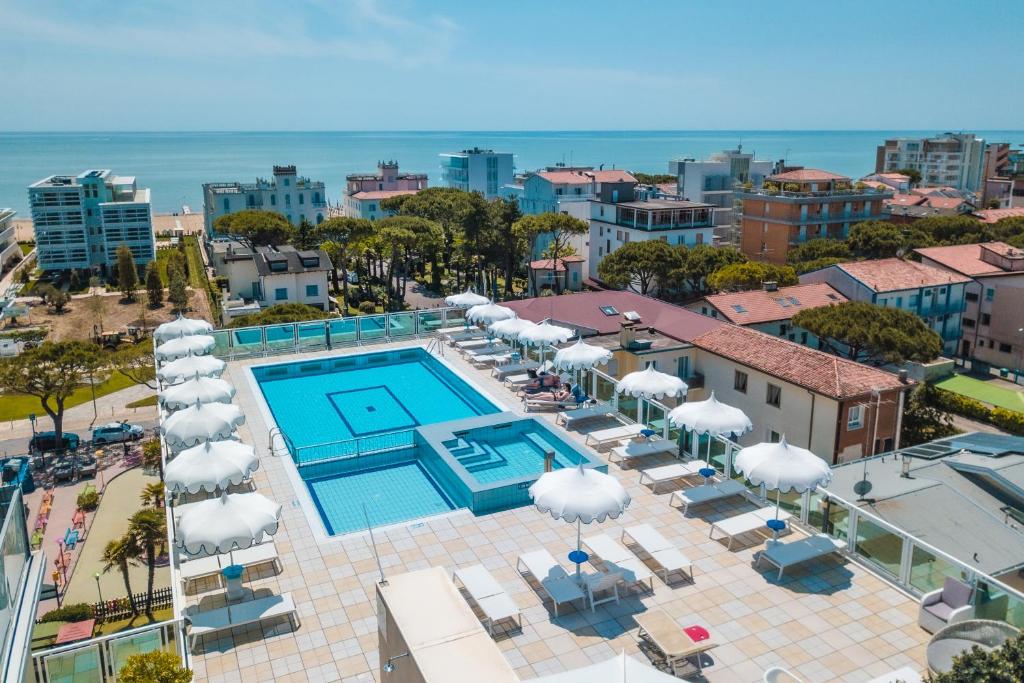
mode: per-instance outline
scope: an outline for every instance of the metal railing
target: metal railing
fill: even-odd
[[[144,653],[156,650],[177,651],[180,620],[174,619],[91,639],[86,641],[39,651],[32,654],[32,679],[38,683],[79,680],[103,683],[116,681],[118,672],[130,655]]]
[[[366,455],[410,448],[415,445],[415,429],[401,430],[347,439],[295,447],[288,442],[289,452],[297,466],[302,466],[355,458]]]

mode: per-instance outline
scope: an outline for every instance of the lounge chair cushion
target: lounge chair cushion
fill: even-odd
[[[944,622],[948,621],[954,609],[953,607],[943,602],[938,602],[923,606],[926,611]]]
[[[969,605],[972,591],[971,587],[951,577],[947,577],[944,582],[941,602],[936,604],[945,604],[950,610],[967,605]]]

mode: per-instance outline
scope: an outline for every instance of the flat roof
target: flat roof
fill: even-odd
[[[708,208],[715,208],[714,205],[698,202],[683,200],[659,199],[651,199],[647,200],[643,200],[613,203],[609,202],[602,202],[602,203],[637,209],[655,210],[662,209],[685,209]]]

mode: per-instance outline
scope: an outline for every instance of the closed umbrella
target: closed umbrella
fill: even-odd
[[[191,335],[172,339],[161,344],[155,350],[156,358],[162,362],[171,361],[191,355],[201,356],[210,352],[215,347],[215,341],[213,337],[208,335]]]
[[[180,316],[175,320],[159,325],[154,332],[154,339],[158,342],[163,342],[182,337],[200,334],[209,334],[213,329],[212,324],[204,320],[187,318]]]
[[[580,572],[580,564],[586,559],[581,549],[581,523],[602,522],[608,518],[617,518],[631,502],[630,496],[616,478],[595,469],[584,469],[582,458],[577,467],[564,468],[545,473],[529,487],[528,492],[536,507],[542,512],[548,512],[553,518],[577,524],[577,550],[569,556],[577,566],[577,578]]]
[[[658,399],[668,396],[686,395],[688,387],[682,379],[656,370],[652,365],[644,370],[629,373],[616,384],[616,392],[649,399]]]
[[[164,472],[164,482],[167,488],[174,492],[183,492],[196,493],[202,490],[213,492],[232,484],[239,485],[259,467],[259,461],[254,448],[250,445],[232,440],[222,440],[207,442],[184,450],[168,463]]]
[[[178,410],[198,403],[202,404],[213,403],[230,403],[236,392],[234,387],[224,379],[197,376],[182,383],[168,388],[161,393],[159,397],[161,405],[167,410]]]
[[[733,467],[755,485],[764,485],[769,490],[776,490],[776,523],[772,528],[776,537],[783,526],[778,521],[781,493],[792,491],[800,493],[829,485],[832,477],[832,472],[828,464],[809,450],[788,444],[784,435],[779,442],[764,442],[741,449],[734,458]]]
[[[216,357],[205,355],[189,355],[167,363],[155,373],[162,382],[174,384],[196,376],[207,377],[220,377],[226,368],[226,362]]]
[[[490,301],[487,297],[476,294],[471,289],[467,289],[465,292],[458,294],[446,297],[445,302],[447,306],[467,309],[476,306],[486,304]]]
[[[669,412],[668,419],[676,426],[699,435],[709,435],[707,447],[707,466],[702,474],[707,470],[706,477],[710,477],[713,473],[710,463],[711,436],[739,436],[752,430],[753,426],[749,418],[739,409],[720,402],[716,398],[713,390],[707,400],[681,404]]]
[[[490,302],[474,306],[467,311],[466,318],[473,323],[483,324],[488,325],[495,322],[514,318],[516,314],[513,310],[507,307]]]
[[[233,404],[211,403],[193,405],[169,416],[161,427],[165,442],[173,449],[179,450],[205,442],[229,438],[236,427],[244,423],[244,416],[239,408]]]
[[[519,340],[525,344],[539,347],[541,351],[541,360],[543,361],[545,347],[555,344],[565,342],[574,335],[574,331],[568,328],[551,324],[546,320],[538,324],[522,331],[519,336]]]
[[[528,320],[516,317],[512,317],[494,322],[488,326],[488,331],[495,336],[507,340],[516,340],[523,331],[535,326],[537,324]]]
[[[228,494],[224,492],[219,497],[190,504],[183,512],[176,526],[175,544],[190,554],[231,552],[235,549],[244,549],[261,542],[265,535],[273,535],[277,530],[282,506],[258,493]]]

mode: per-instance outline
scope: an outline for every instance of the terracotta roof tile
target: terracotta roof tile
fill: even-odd
[[[710,331],[694,339],[694,345],[709,352],[732,360],[785,381],[835,399],[843,399],[861,396],[875,390],[901,389],[913,385],[902,383],[896,375],[747,328],[730,325],[726,325]]]
[[[969,278],[953,274],[943,270],[918,263],[897,258],[891,258],[838,264],[832,267],[841,269],[876,292],[884,292],[905,290],[968,282]]]
[[[925,201],[926,205],[935,209],[954,209],[959,207],[965,203],[964,199],[957,197],[946,197],[931,195]]]
[[[980,220],[985,223],[995,223],[1001,219],[1020,216],[1024,216],[1024,207],[1018,208],[994,209],[987,209],[975,211],[974,214]]]
[[[625,170],[611,170],[581,171],[541,171],[536,174],[554,184],[563,184],[574,185],[589,184],[593,182],[637,182],[635,178]]]
[[[759,290],[735,293],[711,295],[706,297],[707,302],[718,310],[728,321],[741,325],[745,325],[789,319],[799,311],[844,302],[848,299],[826,283],[812,283],[780,288],[776,291]]]
[[[354,198],[360,200],[380,200],[398,196],[416,194],[419,190],[393,190],[391,191],[363,191],[350,195]]]
[[[582,256],[574,255],[573,256],[561,257],[558,260],[557,272],[561,272],[565,271],[564,263],[576,263],[586,261]],[[530,262],[530,267],[535,270],[550,270],[552,267],[552,259],[534,260]]]
[[[770,180],[799,182],[830,181],[836,180],[841,181],[850,181],[849,177],[818,169],[800,169],[770,176]]]
[[[891,205],[906,206],[914,206],[923,204],[926,200],[926,198],[922,196],[911,194],[896,194],[890,199],[884,202]]]
[[[921,256],[966,276],[977,276],[1007,272],[992,264],[981,259],[982,244],[961,245],[921,248],[914,250]],[[990,242],[983,245],[997,253],[1005,255],[1015,248],[1002,242]]]

